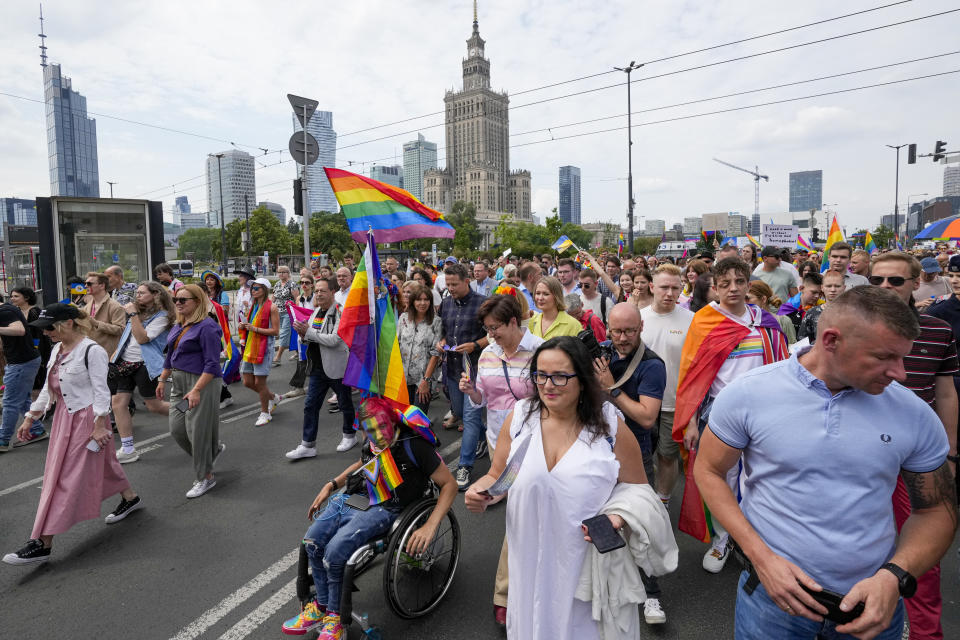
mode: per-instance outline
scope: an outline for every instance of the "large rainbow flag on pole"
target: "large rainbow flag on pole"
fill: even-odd
[[[836,217],[834,215],[824,249],[823,254],[824,259],[821,268],[821,272],[825,272],[829,267],[829,253],[833,244],[845,241],[842,230],[839,225]]]
[[[377,254],[373,231],[368,231],[367,246],[355,276],[342,312],[338,334],[350,348],[343,383],[409,406],[409,398],[399,350],[396,315],[385,288],[381,284],[382,274]]]
[[[442,214],[424,205],[407,191],[373,179],[339,169],[324,167],[327,177],[345,216],[352,238],[359,243],[365,242],[369,229],[375,231],[380,242],[388,243],[414,238],[454,238],[455,229],[444,220]]]

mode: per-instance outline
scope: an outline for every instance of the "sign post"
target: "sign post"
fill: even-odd
[[[307,130],[307,125],[319,104],[317,100],[309,99],[292,94],[288,94],[288,99],[302,127],[302,135],[300,140],[296,140],[298,137],[296,133],[292,136],[289,146],[291,154],[302,166],[302,183],[303,213],[302,220],[304,244],[304,254],[305,264],[309,269],[311,252],[310,243],[310,230],[309,226],[311,214],[308,204],[308,192],[307,167],[318,159],[319,146],[316,140]],[[302,155],[294,151],[298,146],[302,144]]]

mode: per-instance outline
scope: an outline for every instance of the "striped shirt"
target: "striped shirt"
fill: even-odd
[[[918,318],[921,330],[920,335],[914,343],[911,351],[904,359],[904,367],[907,373],[907,378],[903,385],[913,391],[930,406],[935,408],[935,380],[937,376],[949,376],[960,375],[956,344],[952,330],[949,324],[942,320],[926,314],[919,314]]]
[[[533,396],[534,388],[529,375],[529,366],[534,352],[544,341],[526,329],[515,353],[508,358],[501,347],[494,342],[488,345],[481,353],[478,366],[476,386],[482,397],[480,404],[476,405],[467,397],[471,406],[487,407],[487,427],[486,432],[490,447],[495,449],[498,435],[506,416],[513,410],[516,400]],[[507,377],[503,374],[506,369]]]

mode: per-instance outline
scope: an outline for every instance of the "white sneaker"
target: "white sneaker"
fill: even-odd
[[[132,463],[138,461],[140,457],[136,450],[129,453],[123,452],[121,448],[121,450],[117,450],[116,457],[120,464],[125,464]]]
[[[304,458],[314,457],[317,455],[317,451],[316,447],[310,447],[306,446],[301,443],[295,449],[290,451],[285,454],[286,458],[293,460]]]
[[[294,398],[307,394],[304,388],[295,387],[291,389],[287,392],[283,394],[283,398],[287,399]]]
[[[356,445],[357,439],[355,435],[350,435],[344,434],[340,443],[335,449],[339,452],[344,452],[348,451]]]
[[[272,419],[271,413],[266,412],[261,412],[256,422],[255,421],[255,426],[259,427],[268,424]]]
[[[273,397],[269,400],[268,405],[268,413],[272,414],[277,406],[282,402],[283,398],[280,394],[273,394]]]
[[[661,607],[660,601],[656,598],[646,598],[644,605],[644,617],[646,624],[650,625],[657,624],[665,624],[666,620],[666,616]]]
[[[202,496],[216,485],[216,481],[215,478],[204,478],[203,480],[195,482],[193,486],[186,494],[186,498],[196,498]]]
[[[222,410],[230,406],[234,403],[234,398],[231,396],[224,399],[224,400],[220,402],[219,407]]]
[[[714,574],[719,573],[724,567],[730,555],[730,546],[727,541],[723,541],[723,546],[718,546],[715,542],[703,557],[702,564],[703,569]]]

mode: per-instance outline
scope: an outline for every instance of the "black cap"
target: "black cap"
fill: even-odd
[[[950,257],[947,272],[960,273],[960,255],[954,255]]]
[[[761,257],[781,257],[780,248],[770,245],[766,245],[768,246],[764,246],[761,252]]]
[[[697,257],[699,259],[708,259],[713,260],[714,258],[714,254],[709,251],[705,251],[700,253]]]
[[[80,309],[73,305],[61,303],[55,303],[47,306],[41,310],[39,317],[35,320],[29,323],[30,326],[41,328],[47,328],[51,326],[55,323],[69,319],[75,319],[79,317],[80,313]]]
[[[250,267],[242,267],[237,269],[232,272],[235,275],[243,275],[247,276],[251,280],[257,278]]]

